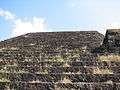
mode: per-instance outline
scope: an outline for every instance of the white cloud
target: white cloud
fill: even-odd
[[[0,8],[0,16],[5,18],[5,20],[14,20],[15,19],[15,15],[10,12],[6,10],[4,10]]]
[[[13,27],[12,34],[13,36],[17,36],[20,35],[32,32],[43,32],[45,28],[44,27],[45,22],[43,21],[46,21],[42,18],[37,17],[33,17],[32,21],[24,21],[20,19],[17,19],[15,22],[14,29]]]
[[[16,36],[17,36],[28,33],[33,32],[42,32],[46,29],[44,28],[45,26],[45,19],[40,17],[32,17],[32,20],[31,21],[27,20],[27,21],[20,18],[18,18],[12,13],[6,10],[0,8],[0,17],[2,17],[7,21],[8,21],[12,22],[13,28],[11,30],[11,34],[12,32],[11,37]]]

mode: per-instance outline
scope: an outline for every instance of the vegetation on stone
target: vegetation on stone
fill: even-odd
[[[102,56],[98,56],[98,58],[100,61],[104,61],[108,62],[113,61],[120,61],[120,56],[118,55],[100,55]]]

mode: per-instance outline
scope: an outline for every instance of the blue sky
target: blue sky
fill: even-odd
[[[31,32],[38,32],[57,31],[72,31],[91,30],[96,30],[104,34],[106,30],[106,29],[113,28],[120,28],[120,0],[10,0],[1,0],[0,3],[0,40],[3,40],[12,37]]]

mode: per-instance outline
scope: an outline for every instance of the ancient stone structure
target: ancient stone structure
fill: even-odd
[[[119,51],[120,49],[120,30],[118,29],[109,29],[111,30],[107,30],[105,38],[103,42],[103,44],[106,48],[107,46],[108,51],[115,53],[120,53]]]
[[[120,74],[119,65],[120,67],[119,46],[119,34],[118,30],[116,31],[112,30],[108,30],[105,37],[105,40],[103,35],[95,31],[91,31],[63,32],[50,32],[32,33],[28,33],[28,34],[13,38],[3,41],[0,42],[0,90],[119,90],[120,88],[120,77],[119,72]],[[95,52],[97,48],[97,51],[103,50],[103,46],[106,51],[104,52]],[[117,50],[114,55],[114,52],[109,52],[109,49],[113,50]]]

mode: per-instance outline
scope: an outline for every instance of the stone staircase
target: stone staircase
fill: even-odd
[[[120,64],[119,60],[105,60],[107,59],[104,54],[105,53],[91,53],[91,50],[101,45],[104,36],[100,34],[97,32],[92,31],[90,32],[86,31],[84,32],[65,32],[43,33],[31,33],[14,38],[10,39],[0,42],[0,90],[119,90],[120,88],[120,68]],[[109,54],[105,55],[108,56]]]

